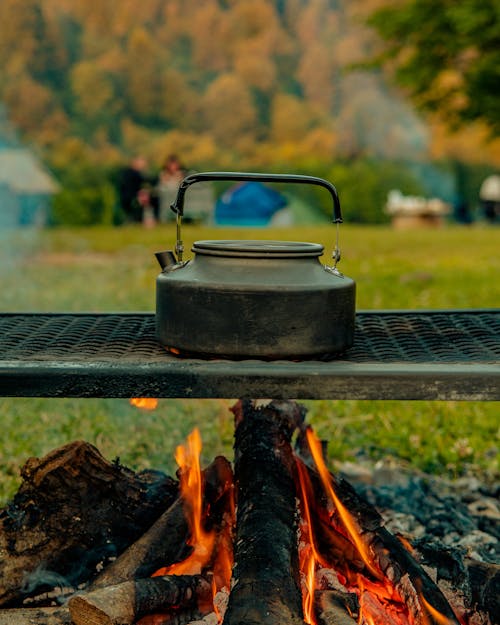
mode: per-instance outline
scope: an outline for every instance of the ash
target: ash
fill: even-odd
[[[370,467],[367,463],[354,464],[345,462],[340,468],[340,474],[351,483],[358,493],[376,507],[386,521],[387,528],[393,533],[405,536],[418,549],[424,545],[426,550],[446,548],[450,553],[456,552],[457,557],[466,556],[482,562],[496,564],[500,563],[500,489],[498,485],[487,486],[474,477],[466,477],[451,481],[421,473],[402,465],[393,459],[388,459]]]

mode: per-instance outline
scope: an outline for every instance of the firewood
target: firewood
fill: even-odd
[[[294,462],[290,441],[302,409],[290,402],[263,402],[257,405],[247,399],[237,403],[233,408],[236,424],[234,448],[235,454],[235,477],[237,492],[237,523],[232,587],[227,610],[224,617],[223,625],[303,625],[298,566],[296,491],[294,479]]]
[[[135,473],[117,463],[106,461],[96,448],[88,443],[77,441],[54,450],[42,459],[30,458],[20,472],[24,481],[14,498],[0,513],[0,606],[24,598],[36,589],[37,584],[44,586],[44,571],[50,581],[57,574],[64,584],[74,587],[95,575],[96,566],[108,558],[120,553],[152,524],[177,496],[177,482],[158,472]]]
[[[149,576],[166,564],[177,561],[187,555],[186,546],[186,539],[188,535],[188,526],[181,499],[179,497],[140,538],[126,549],[116,560],[108,565],[98,576],[91,585],[92,589],[104,588],[116,584],[137,578]]]
[[[492,562],[478,561],[469,557],[464,557],[463,551],[446,546],[438,540],[429,540],[424,536],[411,541],[413,552],[420,563],[437,583],[441,590],[462,620],[467,621],[469,616],[474,615],[473,623],[496,623],[500,614],[500,565]]]
[[[470,584],[472,608],[481,610],[489,615],[492,623],[499,618],[500,612],[500,565],[491,563],[480,562],[470,559],[466,559],[465,564]]]
[[[46,608],[29,608],[7,609],[0,610],[0,625],[72,625],[70,614],[68,608],[64,607],[48,607]]]
[[[179,498],[165,511],[149,529],[118,558],[107,567],[93,582],[91,588],[96,589],[138,578],[150,576],[162,567],[184,559],[189,553],[189,548],[186,544],[189,528],[184,511],[182,500]],[[232,471],[229,463],[225,458],[218,456],[203,472],[203,476],[206,483],[205,495],[213,505],[227,488],[227,481],[232,481]]]
[[[355,600],[357,604],[357,596],[346,593],[341,593],[337,591],[317,591],[315,595],[316,615],[321,625],[355,625],[358,621],[351,615],[354,609],[358,610],[359,606],[353,604]],[[348,607],[351,608],[351,612],[348,611]]]
[[[345,479],[338,479],[330,473],[330,481],[335,494],[348,511],[358,527],[361,538],[371,554],[374,562],[383,574],[390,579],[406,602],[418,622],[422,622],[421,613],[425,614],[426,623],[430,625],[439,625],[439,620],[432,614],[433,609],[447,619],[450,625],[460,625],[448,602],[438,587],[398,539],[385,528],[383,519],[376,509],[358,495],[352,486]],[[308,471],[312,481],[316,484],[320,484],[320,478],[316,468],[307,465]],[[431,606],[430,610],[421,600],[422,597]]]
[[[68,603],[72,620],[75,625],[131,625],[138,619],[147,614],[192,606],[199,602],[206,603],[211,599],[211,584],[201,576],[166,576],[130,581],[73,596]]]
[[[331,525],[324,519],[317,515],[313,515],[312,519],[313,531],[317,544],[317,548],[327,562],[335,569],[337,573],[341,573],[347,580],[351,581],[355,580],[357,574],[366,572],[366,568],[357,548],[342,534],[332,529]]]

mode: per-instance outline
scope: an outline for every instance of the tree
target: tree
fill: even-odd
[[[101,70],[97,64],[89,61],[82,61],[74,65],[71,74],[71,86],[75,99],[75,110],[84,117],[87,123],[92,127],[97,123],[104,124],[109,123],[113,115],[117,113],[117,107],[118,103],[116,98],[111,80],[107,73]]]
[[[271,110],[271,135],[273,140],[278,143],[282,143],[292,141],[297,141],[303,139],[311,127],[312,115],[304,101],[292,95],[279,93],[273,98]]]
[[[385,41],[385,48],[378,61],[387,67],[393,67],[396,80],[407,89],[417,105],[426,110],[440,111],[450,124],[456,126],[473,121],[486,122],[495,134],[500,130],[500,108],[498,100],[498,86],[500,82],[500,6],[497,0],[409,0],[381,7],[368,19]]]
[[[222,74],[210,84],[202,100],[202,114],[211,133],[221,145],[232,147],[240,140],[249,134],[255,132],[256,113],[249,89],[238,75],[231,73]]]
[[[161,108],[162,86],[162,76],[159,64],[159,53],[152,37],[145,28],[138,26],[131,33],[127,41],[127,49],[126,92],[131,110],[140,122],[156,121]]]

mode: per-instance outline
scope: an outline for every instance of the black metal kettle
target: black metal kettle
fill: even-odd
[[[313,358],[344,351],[352,345],[354,337],[355,305],[355,283],[336,268],[341,255],[338,248],[338,227],[342,220],[339,198],[334,185],[323,179],[309,176],[234,172],[192,173],[182,181],[175,201],[170,208],[176,213],[177,235],[176,250],[156,253],[162,269],[156,281],[156,326],[158,341],[175,353],[211,357],[275,359],[298,359]],[[330,192],[333,202],[333,222],[337,224],[337,241],[333,254],[334,266],[324,265],[318,260],[325,249],[319,243],[258,240],[216,240],[196,241],[192,247],[195,257],[185,262],[181,232],[185,192],[193,183],[220,180],[249,181],[311,184],[323,187]]]

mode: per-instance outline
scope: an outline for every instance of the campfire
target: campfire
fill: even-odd
[[[12,502],[0,514],[0,625],[34,624],[43,625],[258,625],[494,625],[498,599],[499,567],[468,562],[468,585],[459,580],[441,589],[438,576],[411,543],[411,537],[396,536],[387,529],[382,515],[345,480],[329,472],[321,443],[305,420],[306,410],[291,401],[241,400],[232,408],[235,417],[234,464],[218,456],[205,468],[200,467],[201,437],[196,429],[177,450],[178,481],[153,471],[136,474],[117,463],[107,463],[92,445],[76,442],[59,449],[40,461],[31,458],[22,470],[23,484]]]

